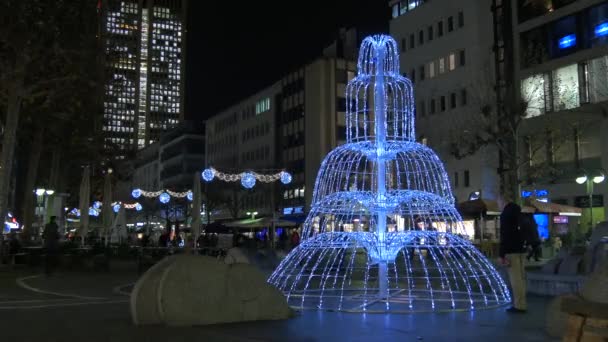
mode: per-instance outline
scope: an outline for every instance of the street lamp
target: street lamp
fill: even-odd
[[[588,173],[587,171],[583,170],[582,171],[575,180],[579,184],[586,184],[587,190],[587,194],[589,197],[590,222],[589,226],[591,230],[593,227],[593,198],[594,184],[599,184],[605,180],[605,176],[603,171],[599,170],[592,173]]]
[[[256,211],[254,212],[247,212],[247,215],[250,215],[252,220],[256,218],[254,217],[259,213]]]
[[[34,192],[37,196],[38,212],[39,219],[38,230],[39,232],[42,228],[44,214],[43,211],[44,207],[45,197],[53,195],[55,191],[51,189],[38,188],[34,190]]]

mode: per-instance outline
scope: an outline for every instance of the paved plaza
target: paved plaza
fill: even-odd
[[[0,332],[2,340],[11,341],[333,341],[552,341],[543,332],[545,308],[550,298],[529,297],[529,313],[520,315],[511,315],[504,312],[504,308],[471,312],[405,314],[399,315],[369,314],[365,315],[310,311],[298,312],[295,318],[285,321],[252,322],[188,328],[146,327],[136,327],[131,324],[128,299],[128,292],[138,275],[131,271],[104,273],[60,273],[48,278],[28,270],[14,271],[0,270]]]

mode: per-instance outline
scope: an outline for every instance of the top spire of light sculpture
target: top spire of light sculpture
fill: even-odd
[[[348,106],[347,111],[347,142],[366,141],[375,140],[381,143],[393,140],[415,141],[415,125],[413,101],[413,90],[411,81],[399,74],[399,56],[396,42],[390,36],[380,35],[368,37],[362,43],[357,65],[358,69],[357,77],[350,81],[347,87],[346,96]]]
[[[361,45],[357,76],[349,82],[346,91],[347,105],[347,143],[332,150],[325,158],[319,170],[309,212],[302,231],[303,242],[284,259],[269,280],[286,294],[291,305],[301,308],[315,308],[350,311],[419,311],[469,309],[500,305],[510,301],[507,287],[492,265],[469,241],[460,216],[456,210],[447,174],[439,158],[431,149],[415,141],[413,93],[411,82],[399,74],[399,59],[396,42],[390,36],[376,35],[365,39]]]

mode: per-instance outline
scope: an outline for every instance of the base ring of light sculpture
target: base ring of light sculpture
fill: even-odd
[[[268,281],[284,292],[290,305],[295,309],[307,309],[352,312],[384,313],[388,312],[403,313],[453,311],[467,311],[494,308],[510,303],[510,296],[506,284],[491,263],[467,240],[452,234],[433,231],[406,231],[387,234],[385,246],[373,246],[378,240],[375,234],[364,232],[348,233],[338,232],[322,233],[306,240],[287,256]],[[373,248],[397,250],[395,260],[387,260],[388,297],[381,296],[378,289],[379,262],[373,256]]]

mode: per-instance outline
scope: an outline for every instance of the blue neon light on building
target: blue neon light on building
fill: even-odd
[[[559,39],[558,44],[560,49],[563,49],[572,47],[576,45],[576,35],[574,34],[570,34]]]
[[[596,37],[602,37],[608,35],[608,22],[603,22],[596,26],[594,31]]]

